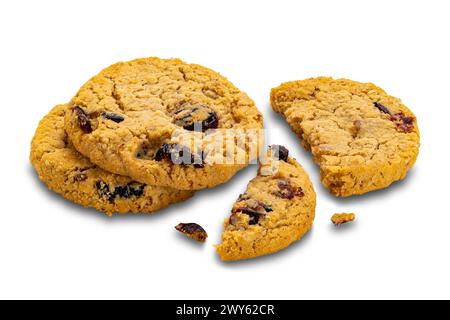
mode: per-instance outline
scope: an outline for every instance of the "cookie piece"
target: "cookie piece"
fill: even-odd
[[[72,147],[64,130],[64,117],[68,109],[66,105],[59,105],[54,108],[40,123],[32,140],[31,146],[30,159],[40,178],[53,191],[76,203],[102,211],[109,215],[116,212],[120,213],[137,212],[149,213],[166,207],[172,203],[179,202],[192,196],[194,192],[178,190],[166,187],[159,187],[138,183],[127,177],[110,173],[99,168],[79,153]]]
[[[277,160],[273,155],[273,150],[271,150],[268,157],[260,168],[257,177],[250,181],[244,194],[240,195],[238,199],[233,206],[231,216],[225,220],[222,236],[222,244],[216,246],[217,252],[222,260],[236,260],[252,258],[276,252],[288,246],[299,239],[311,228],[315,215],[316,195],[309,177],[300,164],[293,159],[286,156],[286,160]],[[286,154],[285,147],[278,158],[282,159]]]
[[[335,213],[331,218],[331,220],[333,224],[338,226],[343,224],[351,222],[355,220],[355,214],[353,213]]]
[[[256,156],[259,145],[257,141],[238,143],[231,137],[231,146],[223,142],[229,149],[214,147],[227,129],[244,130],[253,137],[262,127],[262,116],[250,98],[230,83],[226,78],[211,70],[198,65],[188,64],[178,59],[145,58],[127,62],[117,63],[107,68],[91,79],[82,87],[70,103],[71,111],[66,114],[66,130],[76,149],[96,164],[106,170],[131,177],[137,181],[153,185],[175,187],[179,189],[192,190],[210,187],[226,182],[239,170],[245,167],[251,158],[252,153]],[[242,159],[236,159],[243,154],[247,155]],[[218,163],[226,160],[226,164]]]
[[[335,195],[344,197],[364,193],[389,186],[392,182],[403,179],[416,160],[420,143],[419,131],[415,116],[400,100],[387,94],[381,89],[370,83],[362,83],[344,79],[335,80],[331,78],[320,77],[299,81],[287,82],[271,90],[271,104],[273,109],[284,116],[294,132],[298,135],[306,149],[311,150],[315,161],[320,165],[322,183]]]
[[[188,237],[199,242],[205,242],[208,236],[205,230],[201,226],[196,223],[180,223],[174,228],[178,231],[184,234]]]

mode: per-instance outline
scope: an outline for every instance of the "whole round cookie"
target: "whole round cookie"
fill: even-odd
[[[194,192],[174,189],[166,187],[159,187],[138,183],[127,177],[113,174],[101,169],[92,163],[73,148],[64,130],[64,115],[70,109],[65,105],[58,105],[47,115],[41,121],[32,140],[31,146],[30,159],[40,178],[53,191],[76,203],[88,207],[92,207],[104,212],[109,215],[116,212],[120,213],[137,212],[149,213],[166,207],[173,203],[184,200],[192,196]]]
[[[276,252],[288,246],[299,239],[311,228],[315,215],[316,195],[309,177],[300,164],[293,159],[288,157],[288,152],[286,148],[279,146],[275,146],[269,153],[264,163],[260,167],[258,176],[250,181],[244,194],[240,195],[233,207],[231,216],[225,220],[221,244],[216,246],[217,252],[222,260],[238,260],[252,258]]]
[[[262,142],[255,138],[262,127],[262,116],[248,96],[239,90],[225,78],[214,71],[198,65],[186,63],[178,59],[145,58],[127,62],[123,62],[110,66],[88,81],[79,91],[70,103],[70,112],[66,113],[65,128],[76,149],[96,164],[109,171],[131,177],[135,180],[153,185],[166,186],[189,190],[207,188],[226,182],[239,170],[245,167]]]
[[[404,178],[415,162],[419,151],[420,139],[416,117],[399,99],[389,95],[382,89],[370,83],[362,83],[350,80],[320,77],[304,80],[285,83],[271,90],[271,104],[274,110],[283,114],[293,130],[300,138],[305,148],[311,150],[315,160],[320,166],[322,183],[336,196],[349,196],[387,187],[393,182]]]

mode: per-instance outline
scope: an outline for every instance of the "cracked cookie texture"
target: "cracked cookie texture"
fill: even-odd
[[[225,220],[222,236],[222,243],[216,246],[217,252],[222,260],[237,260],[253,258],[273,253],[285,248],[302,237],[311,227],[315,216],[316,196],[313,186],[308,175],[302,167],[295,159],[288,158],[286,153],[283,161],[281,157],[274,157],[271,149],[264,161],[260,166],[257,177],[250,181],[245,192],[241,194],[233,206],[230,217]]]
[[[149,213],[166,207],[173,203],[185,200],[193,195],[193,191],[179,190],[166,187],[158,187],[139,183],[127,177],[110,173],[96,166],[73,148],[64,129],[64,116],[69,110],[66,105],[59,105],[54,108],[40,122],[31,143],[30,159],[40,178],[51,190],[76,203],[102,211],[107,214],[132,212],[139,213]]]
[[[387,187],[395,181],[405,178],[409,169],[413,166],[418,155],[420,140],[416,117],[399,99],[389,95],[382,89],[370,83],[362,83],[345,79],[335,79],[327,77],[320,77],[297,81],[287,82],[271,90],[271,103],[273,110],[280,113],[284,116],[294,132],[299,136],[304,147],[312,152],[315,161],[320,167],[322,183],[335,195],[343,197],[360,194]]]
[[[106,170],[131,177],[137,181],[153,185],[173,187],[186,190],[193,190],[211,187],[226,182],[239,170],[246,167],[251,157],[260,146],[260,139],[243,139],[244,143],[238,143],[233,137],[231,149],[213,147],[227,129],[243,132],[251,131],[252,136],[259,136],[262,128],[262,116],[251,99],[232,84],[224,77],[209,69],[198,65],[186,63],[178,59],[161,59],[156,57],[139,59],[115,64],[105,69],[85,83],[70,103],[70,110],[65,117],[65,128],[75,148],[94,163]],[[226,139],[218,143],[228,146]],[[240,157],[241,161],[229,160]]]

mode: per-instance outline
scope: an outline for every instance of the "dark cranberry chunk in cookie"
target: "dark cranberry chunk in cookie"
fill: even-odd
[[[266,214],[273,211],[271,206],[260,201],[253,199],[248,198],[243,201],[242,205],[233,210],[229,220],[231,224],[235,225],[237,222],[237,213],[242,213],[247,215],[250,217],[249,221],[249,225],[255,225],[259,223],[260,219],[265,217]]]
[[[283,178],[285,179],[278,179],[278,184],[277,182],[278,189],[274,194],[279,197],[281,198],[290,200],[297,196],[301,197],[305,195],[301,187],[297,187],[292,185],[290,179]]]
[[[209,129],[213,129],[217,128],[219,123],[217,114],[214,110],[207,106],[199,104],[194,104],[184,103],[174,114],[174,120],[175,124],[182,127],[187,130],[194,131],[199,131],[204,132]]]
[[[174,228],[178,231],[186,235],[190,238],[200,242],[204,242],[208,236],[206,232],[203,227],[202,227],[196,223],[180,223]]]
[[[91,133],[92,131],[91,121],[90,120],[89,115],[84,109],[79,106],[74,106],[72,109],[75,113],[77,117],[78,126],[86,133]]]
[[[281,145],[273,145],[272,144],[271,149],[274,153],[274,157],[277,159],[287,162],[288,160],[289,154],[289,150],[285,147]]]
[[[412,117],[406,116],[401,112],[391,116],[391,120],[396,124],[397,129],[403,132],[408,133],[412,132],[414,128],[414,118]]]
[[[386,114],[390,115],[390,120],[395,124],[397,129],[402,132],[407,133],[409,133],[413,131],[414,127],[414,118],[409,116],[407,116],[402,112],[401,112],[394,114],[386,107],[380,103],[378,102],[374,102],[374,106],[376,107],[382,112]]]
[[[113,193],[110,192],[110,188],[108,184],[103,181],[97,181],[96,183],[96,187],[98,192],[100,196],[107,198],[109,201],[113,201],[114,200]]]
[[[240,212],[241,213],[248,215],[250,217],[249,221],[249,225],[254,225],[258,224],[260,219],[266,215],[265,213],[261,213],[247,207],[240,207],[235,210],[230,218],[230,221],[233,225],[234,223],[233,219],[234,220],[236,216],[232,216]]]
[[[379,102],[374,102],[373,105],[383,113],[388,114],[390,115],[391,113],[389,109],[385,106]]]
[[[114,193],[115,197],[128,198],[130,198],[134,196],[139,197],[143,195],[144,191],[145,185],[137,183],[130,183],[124,186],[117,186],[114,191]]]
[[[144,193],[145,186],[146,185],[134,182],[131,182],[124,186],[117,186],[112,190],[109,185],[103,181],[96,181],[96,187],[98,191],[101,196],[107,198],[111,203],[117,198],[123,198],[127,199],[133,197],[133,196],[138,197],[142,196]]]
[[[125,118],[121,115],[111,112],[102,112],[102,114],[101,114],[103,118],[113,121],[117,123],[119,123],[125,120]]]
[[[172,163],[176,164],[180,164],[189,165],[193,164],[195,168],[204,168],[203,154],[193,154],[189,148],[185,146],[177,144],[163,144],[163,146],[156,152],[155,157],[156,161],[168,160],[172,161]]]
[[[171,144],[163,144],[161,148],[156,152],[155,159],[156,161],[169,160],[170,160],[171,155],[171,151],[173,147],[173,145]]]

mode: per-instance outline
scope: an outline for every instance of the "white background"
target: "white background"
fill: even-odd
[[[449,1],[160,1],[16,1],[0,1],[1,166],[0,267],[0,298],[232,298],[265,299],[336,298],[450,298],[450,195],[448,165],[450,110]],[[75,205],[50,192],[37,178],[28,161],[29,144],[39,120],[56,104],[68,101],[87,79],[111,63],[147,56],[179,57],[188,62],[201,64],[220,72],[252,97],[264,115],[269,143],[285,144],[309,172],[318,194],[315,227],[302,241],[275,255],[237,263],[221,263],[212,246],[219,241],[223,221],[228,215],[233,202],[256,172],[255,165],[248,168],[220,187],[200,192],[192,199],[150,216],[116,216],[110,219],[95,211]],[[404,101],[418,116],[422,139],[418,162],[406,180],[384,190],[348,199],[339,199],[330,195],[320,184],[317,167],[286,124],[269,106],[269,90],[283,81],[326,75],[373,82]],[[198,245],[178,234],[172,227],[180,221],[201,223],[211,235],[205,245]],[[342,211],[356,211],[358,221],[336,230],[329,221],[331,214]]]

